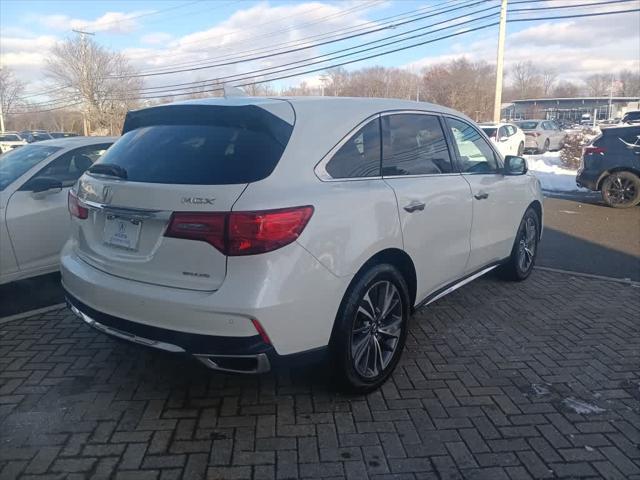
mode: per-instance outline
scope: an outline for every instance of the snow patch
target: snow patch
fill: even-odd
[[[572,397],[568,397],[561,402],[567,407],[579,414],[596,414],[605,412],[606,410],[599,407],[577,399]]]
[[[588,191],[578,187],[575,180],[577,174],[577,170],[566,169],[561,166],[560,152],[549,152],[539,155],[525,155],[529,170],[533,174],[540,180],[542,189],[546,191],[559,192],[569,192]]]

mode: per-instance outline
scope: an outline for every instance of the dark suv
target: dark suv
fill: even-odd
[[[602,134],[595,138],[593,142],[583,150],[582,164],[578,172],[576,180],[578,186],[601,191],[603,199],[609,206],[620,208],[632,207],[640,203],[640,125],[633,125],[602,129]]]

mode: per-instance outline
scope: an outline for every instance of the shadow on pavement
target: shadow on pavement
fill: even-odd
[[[60,281],[60,274],[56,272],[51,274],[44,275],[3,285],[0,285],[0,318],[23,312],[37,309],[64,302],[64,293]]]
[[[625,279],[640,281],[640,258],[588,241],[579,238],[549,227],[545,227],[536,265],[540,266]]]

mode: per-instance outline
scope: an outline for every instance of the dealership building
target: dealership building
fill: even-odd
[[[593,119],[594,111],[596,120],[603,120],[611,118],[619,118],[627,111],[640,109],[640,97],[614,97],[605,96],[599,97],[555,98],[525,99],[503,104],[502,111],[502,118],[511,120],[540,118],[547,119],[556,119],[561,121],[578,122],[586,118]]]

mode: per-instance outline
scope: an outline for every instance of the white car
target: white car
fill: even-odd
[[[26,145],[28,142],[25,140],[18,134],[14,132],[2,132],[0,135],[0,154],[11,151],[12,149]]]
[[[60,251],[68,237],[71,222],[67,206],[67,192],[80,176],[116,139],[108,137],[83,137],[68,139],[50,140],[26,145],[0,156],[0,284],[52,272],[58,269]]]
[[[364,98],[242,98],[201,100],[153,107],[128,113],[121,139],[82,176],[68,198],[74,229],[61,254],[62,281],[72,311],[89,324],[105,333],[171,352],[188,352],[212,369],[259,374],[281,363],[329,356],[336,366],[333,370],[350,390],[367,391],[380,386],[396,365],[405,342],[411,312],[499,266],[510,279],[524,280],[533,268],[542,226],[542,198],[539,181],[527,172],[526,161],[520,157],[502,157],[470,119],[455,111],[426,103]]]
[[[563,148],[566,134],[555,121],[549,120],[524,120],[516,122],[519,128],[523,130],[525,134],[525,150],[542,154],[548,151],[555,151]]]
[[[508,155],[520,156],[524,153],[525,145],[525,135],[523,131],[515,125],[510,123],[482,123],[478,125],[495,145],[504,158]]]

